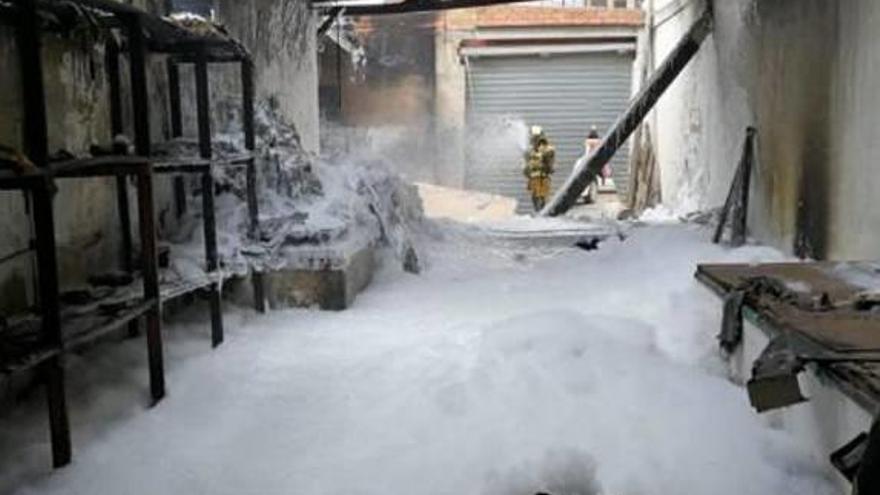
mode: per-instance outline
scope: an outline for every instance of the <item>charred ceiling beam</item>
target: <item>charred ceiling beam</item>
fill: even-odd
[[[478,7],[502,4],[523,2],[528,0],[408,0],[400,3],[350,6],[346,8],[345,15],[351,16],[366,15],[398,14],[435,11],[453,9]],[[332,1],[312,2],[315,7],[332,7],[336,4]]]

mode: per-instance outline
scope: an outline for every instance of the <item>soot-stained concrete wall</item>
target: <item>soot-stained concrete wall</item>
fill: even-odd
[[[718,206],[723,202],[741,152],[745,126],[755,125],[759,132],[759,160],[753,176],[752,199],[749,221],[752,236],[784,250],[819,258],[869,256],[880,244],[878,236],[865,235],[865,226],[880,224],[880,215],[872,214],[868,198],[873,186],[866,159],[876,150],[878,99],[873,89],[880,81],[876,54],[880,45],[878,8],[869,0],[840,1],[812,0],[780,0],[772,2],[738,0],[715,3],[716,28],[694,61],[660,102],[650,121],[658,132],[657,154],[661,168],[664,202],[678,212]],[[696,3],[675,14],[683,2],[674,0],[657,0],[655,59],[659,64],[704,6]]]
[[[356,64],[358,51],[353,54],[341,49],[327,35],[322,41],[320,80],[324,123],[327,130],[323,136],[327,148],[360,146],[382,155],[397,172],[413,181],[435,182],[439,180],[436,168],[437,157],[443,153],[436,147],[446,145],[438,141],[435,131],[435,79],[434,46],[436,13],[416,13],[398,16],[361,16],[351,20],[352,33],[362,51],[363,59]]]
[[[274,97],[287,117],[296,123],[306,146],[318,151],[317,70],[314,39],[315,19],[304,3],[279,0],[236,2],[221,2],[220,15],[232,34],[239,37],[255,56],[258,98]],[[84,156],[91,144],[107,144],[111,138],[108,92],[102,47],[48,34],[43,39],[43,63],[47,102],[50,152],[63,149]],[[120,265],[119,233],[114,180],[109,179],[58,181],[59,191],[55,199],[56,229],[62,285],[69,287],[81,284],[88,274],[114,268]],[[0,25],[0,125],[0,143],[20,149],[24,146],[20,64],[13,28]],[[33,257],[20,256],[0,265],[0,315],[15,312],[32,303]],[[21,193],[1,192],[0,197],[0,258],[26,247],[31,236],[30,219]],[[151,55],[152,68],[148,71],[152,140],[156,142],[170,138],[164,57]],[[222,122],[222,111],[240,103],[237,70],[211,69],[221,75],[212,89],[213,102],[217,104],[218,122]],[[157,177],[154,186],[159,218],[172,223],[170,181],[167,177]],[[132,136],[127,64],[122,57],[123,110],[127,135]],[[162,7],[162,0],[139,0],[136,5],[158,13]],[[185,119],[194,121],[194,107],[186,110]],[[131,218],[136,222],[136,203],[131,201]]]
[[[108,144],[111,139],[108,92],[102,44],[48,33],[41,38],[50,153],[65,150],[77,155],[86,155],[90,144]],[[115,205],[115,183],[112,179],[58,180],[58,192],[55,197],[56,236],[59,247],[58,256],[61,284],[66,287],[76,286],[84,281],[88,273],[107,270],[116,266],[120,258],[118,222]],[[14,29],[4,25],[0,30],[0,87],[0,143],[18,149],[23,149],[23,105],[19,54]],[[20,192],[2,192],[0,199],[0,258],[26,248],[32,235],[29,213],[24,197]],[[34,302],[32,286],[34,262],[32,256],[22,255],[0,265],[0,314],[12,313]],[[153,135],[155,140],[163,136],[164,100],[158,99],[165,81],[163,77],[152,77],[149,88],[153,102]],[[159,209],[168,206],[167,195],[161,185],[157,185]],[[162,2],[150,0],[136,3],[142,7],[156,11]],[[125,115],[130,117],[130,107],[126,101]],[[127,88],[127,74],[123,74],[123,85]],[[136,214],[132,203],[132,218],[136,219]],[[150,74],[162,73],[155,70]]]

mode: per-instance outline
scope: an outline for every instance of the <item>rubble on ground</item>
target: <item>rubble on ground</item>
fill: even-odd
[[[285,122],[271,103],[258,106],[256,114],[258,193],[260,216],[259,236],[254,239],[248,237],[249,225],[246,202],[246,182],[243,168],[217,167],[214,172],[218,190],[216,205],[218,247],[224,271],[241,276],[252,270],[263,271],[286,269],[337,269],[345,266],[352,254],[367,247],[387,246],[392,249],[406,271],[419,272],[419,256],[408,231],[422,221],[423,213],[417,189],[393,173],[381,159],[341,153],[328,158],[320,158],[306,150],[294,125]],[[177,254],[200,261],[202,240],[197,218],[189,213],[190,219],[183,219],[169,237],[183,244],[175,249]],[[198,143],[192,140],[176,139],[161,146],[157,154],[169,157],[198,157]],[[246,152],[241,141],[226,134],[213,143],[213,155],[219,159],[229,158]],[[191,196],[189,212],[200,212],[199,198]],[[191,189],[198,191],[197,177],[196,182]]]

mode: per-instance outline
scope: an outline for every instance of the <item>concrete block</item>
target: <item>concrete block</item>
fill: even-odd
[[[319,307],[324,310],[344,310],[352,304],[359,293],[369,285],[376,267],[375,248],[371,245],[366,245],[348,256],[345,263],[338,266],[319,269],[293,268],[270,272],[265,276],[267,297],[271,307]]]

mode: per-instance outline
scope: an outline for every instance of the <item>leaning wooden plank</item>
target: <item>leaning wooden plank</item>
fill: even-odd
[[[630,104],[629,108],[622,114],[596,150],[585,162],[581,162],[547,206],[541,211],[542,215],[556,216],[564,213],[573,206],[583,192],[593,181],[604,165],[608,163],[640,124],[648,113],[697,52],[705,39],[711,31],[713,26],[711,10],[707,9],[697,22],[693,25],[676,47],[650,79],[647,84]]]
[[[737,191],[742,181],[743,167],[743,159],[747,151],[744,151],[743,157],[737,167],[727,196],[724,204],[720,212],[715,232],[712,239],[713,243],[718,244],[721,242],[728,219],[730,213],[734,206]]]
[[[726,201],[720,213],[717,227],[712,240],[716,244],[720,243],[729,217],[732,212],[731,228],[732,230],[731,245],[737,247],[744,245],[746,240],[747,215],[751,173],[755,158],[755,141],[757,130],[749,126],[746,130],[746,135],[740,160],[730,187]]]
[[[757,131],[752,127],[748,127],[746,133],[746,140],[744,146],[739,189],[735,204],[734,216],[732,220],[731,246],[738,247],[746,244],[747,222],[751,176],[756,158],[755,143]]]

